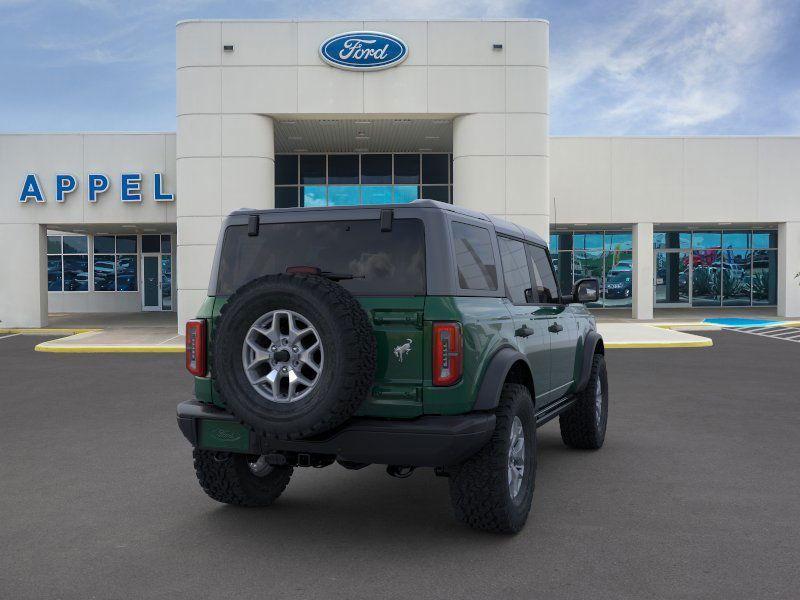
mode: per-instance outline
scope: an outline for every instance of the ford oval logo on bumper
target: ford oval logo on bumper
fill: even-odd
[[[323,60],[334,67],[353,70],[376,70],[388,68],[399,64],[407,57],[408,47],[402,40],[390,34],[368,31],[357,31],[339,34],[324,41],[320,47],[320,54]]]

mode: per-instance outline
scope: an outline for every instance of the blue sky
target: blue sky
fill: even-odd
[[[174,24],[188,18],[399,18],[538,17],[551,21],[551,134],[560,135],[800,134],[800,2],[796,0],[613,1],[435,0],[372,0],[365,2],[242,0],[238,1],[170,0],[151,1],[79,0],[42,1],[0,0],[0,131],[171,131],[175,129]]]

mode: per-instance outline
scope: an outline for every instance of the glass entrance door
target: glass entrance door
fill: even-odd
[[[145,311],[157,311],[162,310],[161,254],[155,254],[153,255],[142,255],[142,262],[143,283],[142,290],[142,309]]]

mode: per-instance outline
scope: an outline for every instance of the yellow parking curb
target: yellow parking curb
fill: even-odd
[[[109,345],[49,345],[47,341],[35,346],[34,350],[39,352],[62,353],[171,353],[184,353],[186,349],[182,346],[170,346],[148,345],[131,346]]]
[[[82,333],[99,332],[103,329],[88,328],[0,328],[0,335],[5,334],[39,335],[73,335]]]

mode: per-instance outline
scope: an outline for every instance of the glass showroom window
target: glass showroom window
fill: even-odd
[[[94,237],[93,273],[94,277],[94,291],[126,292],[138,290],[137,263],[137,235],[99,235]]]
[[[276,154],[275,175],[276,179],[275,194],[275,207],[370,205],[410,202],[420,197],[447,202],[452,202],[452,158],[450,154],[438,153],[425,154],[413,153],[374,153],[370,154]]]
[[[655,304],[671,306],[734,306],[775,305],[777,297],[777,232],[772,230],[699,230],[695,231],[664,231],[654,233],[655,289]]]
[[[88,250],[88,237],[84,235],[47,235],[48,279],[48,291],[84,292],[89,290]]]
[[[553,259],[559,286],[564,297],[570,295],[575,281],[588,277],[597,277],[601,283],[601,297],[598,303],[589,304],[594,307],[626,307],[632,305],[632,240],[630,232],[607,231],[575,231],[563,232],[559,231],[550,235],[550,248]]]

